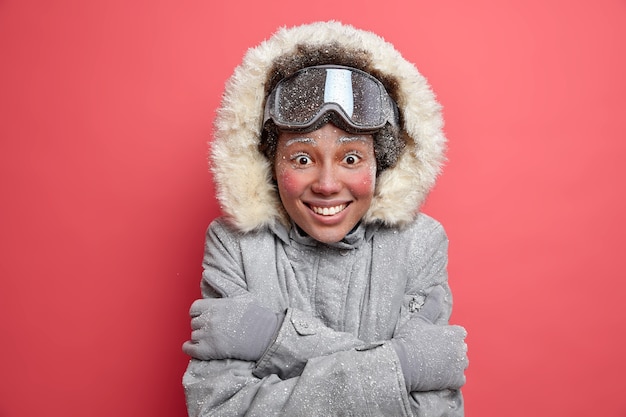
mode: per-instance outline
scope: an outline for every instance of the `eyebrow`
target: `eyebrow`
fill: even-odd
[[[304,136],[306,137],[297,137],[290,139],[285,143],[285,147],[288,147],[296,143],[300,143],[311,144],[313,147],[318,145],[316,140],[312,138]],[[336,143],[343,144],[355,142],[368,142],[368,138],[363,136],[342,136],[337,139]]]
[[[363,136],[343,136],[337,139],[337,143],[343,144],[348,143],[361,141],[362,142],[368,142],[368,138]]]
[[[310,144],[314,146],[317,146],[317,142],[313,139],[308,137],[298,137],[290,139],[285,143],[285,147],[287,147],[294,144],[295,143],[305,143]]]

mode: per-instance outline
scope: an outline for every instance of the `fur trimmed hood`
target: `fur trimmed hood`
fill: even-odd
[[[445,141],[440,106],[425,78],[390,44],[377,35],[332,21],[279,29],[271,38],[248,50],[242,61],[226,84],[223,99],[216,117],[214,139],[211,145],[210,164],[216,185],[217,196],[224,214],[239,231],[246,232],[279,223],[290,224],[271,176],[271,164],[257,147],[261,138],[263,111],[266,97],[275,83],[296,70],[306,66],[332,63],[357,67],[379,78],[385,85],[399,107],[402,126],[401,134],[406,146],[396,165],[383,171],[377,177],[374,197],[370,208],[364,218],[365,223],[381,222],[390,226],[403,226],[413,220],[440,172],[444,159]]]

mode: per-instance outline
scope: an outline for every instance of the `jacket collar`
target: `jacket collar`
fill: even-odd
[[[341,241],[327,244],[318,241],[308,235],[292,221],[290,229],[279,223],[277,223],[270,227],[271,231],[284,243],[288,245],[301,245],[309,247],[320,247],[320,246],[332,248],[339,250],[350,250],[359,248],[365,242],[369,242],[380,226],[380,222],[372,223],[359,222]]]

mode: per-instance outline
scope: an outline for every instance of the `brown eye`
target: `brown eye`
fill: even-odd
[[[296,163],[294,164],[296,164],[300,166],[305,166],[310,164],[311,162],[310,156],[301,154],[299,155],[297,155],[291,159]]]
[[[344,157],[343,162],[348,165],[352,165],[356,164],[360,161],[361,157],[355,154],[349,154]]]

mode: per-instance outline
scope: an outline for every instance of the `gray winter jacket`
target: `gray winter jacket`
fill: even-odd
[[[440,170],[445,142],[439,106],[423,77],[391,45],[375,35],[333,21],[284,29],[249,52],[228,82],[217,120],[210,159],[224,216],[214,221],[208,229],[203,266],[202,292],[204,297],[223,297],[252,293],[263,306],[287,314],[274,341],[257,363],[234,360],[191,361],[183,379],[190,416],[433,416],[463,416],[463,402],[460,390],[449,390],[407,393],[398,357],[387,341],[416,312],[431,288],[441,284],[446,291],[446,309],[438,324],[447,324],[453,303],[447,282],[447,238],[440,224],[418,211]],[[336,244],[322,244],[298,232],[284,212],[273,183],[270,164],[258,149],[263,105],[274,78],[304,66],[331,63],[357,66],[384,79],[401,112],[405,149],[397,164],[378,175],[372,206],[357,228]],[[333,49],[346,59],[338,62],[338,54],[325,54]]]

